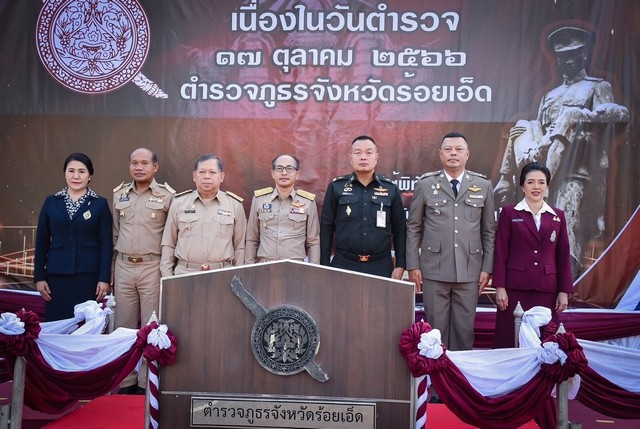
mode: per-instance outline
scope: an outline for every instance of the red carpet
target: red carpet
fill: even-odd
[[[48,429],[84,429],[88,428],[95,429],[139,429],[144,427],[145,396],[141,395],[108,395],[96,399],[82,407],[45,426]]]
[[[53,422],[44,427],[48,429],[85,429],[89,426],[93,429],[138,429],[144,426],[144,396],[111,395],[99,398]],[[427,428],[465,429],[474,427],[463,423],[453,415],[444,404],[428,404]],[[535,423],[531,422],[520,428],[533,429],[538,427]]]
[[[144,427],[144,396],[109,395],[94,400],[63,416],[48,416],[49,420],[44,420],[43,415],[26,410],[23,421],[23,429],[86,429],[139,429]],[[617,429],[636,429],[640,422],[636,420],[619,420],[603,416],[583,406],[578,401],[570,401],[569,417],[571,421],[582,423],[583,429],[607,429],[615,427]],[[474,427],[463,423],[449,411],[445,404],[428,404],[427,429],[465,429]],[[533,421],[520,428],[529,429],[534,429],[538,427]]]
[[[431,403],[427,405],[427,416],[426,429],[460,429],[475,428],[475,427],[462,422],[454,415],[451,412],[444,404],[433,404]],[[520,427],[524,429],[536,429],[539,427],[533,421]]]

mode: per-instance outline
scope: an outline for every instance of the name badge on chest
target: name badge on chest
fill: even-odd
[[[386,213],[383,209],[383,205],[381,204],[379,209],[376,214],[376,226],[381,228],[385,228],[386,226]]]
[[[272,210],[272,204],[270,203],[263,203],[260,209],[260,213],[270,213]]]

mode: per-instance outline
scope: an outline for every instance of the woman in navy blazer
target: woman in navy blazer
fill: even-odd
[[[93,299],[101,301],[108,291],[111,278],[112,240],[112,219],[107,199],[97,195],[88,186],[94,171],[91,160],[83,153],[73,153],[65,160],[63,169],[66,182],[66,186],[60,191],[46,198],[40,213],[37,227],[34,264],[34,279],[38,291],[45,301],[45,321],[59,320],[74,317],[74,305]]]
[[[568,235],[565,214],[559,209],[550,207],[544,200],[550,180],[550,170],[540,163],[529,163],[523,167],[520,176],[520,185],[526,197],[516,205],[505,206],[500,213],[496,235],[492,284],[496,289],[496,299],[498,307],[494,341],[494,347],[515,347],[515,333],[513,313],[518,301],[525,311],[535,306],[543,306],[551,309],[556,322],[559,314],[567,308],[568,294],[573,292],[573,283]]]

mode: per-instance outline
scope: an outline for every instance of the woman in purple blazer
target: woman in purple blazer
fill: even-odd
[[[38,291],[45,301],[45,321],[59,320],[74,317],[74,305],[93,299],[101,301],[109,290],[111,271],[112,247],[112,219],[107,199],[97,195],[88,186],[94,171],[91,160],[83,153],[73,153],[65,160],[63,169],[66,182],[66,186],[60,191],[47,197],[40,213],[36,235],[34,266],[34,280]]]
[[[550,171],[546,166],[534,162],[524,166],[520,175],[520,185],[525,195],[524,199],[515,205],[505,206],[500,213],[496,235],[492,284],[496,289],[496,299],[498,307],[494,341],[494,348],[515,347],[515,334],[513,312],[519,301],[525,311],[535,306],[543,306],[551,309],[557,323],[558,314],[567,308],[568,294],[573,292],[573,284],[569,243],[565,215],[561,210],[550,207],[544,200],[550,181]]]

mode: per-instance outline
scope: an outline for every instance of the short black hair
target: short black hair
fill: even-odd
[[[194,166],[194,172],[198,170],[199,164],[203,162],[209,160],[214,159],[216,160],[218,164],[219,172],[223,172],[223,164],[221,160],[217,155],[211,154],[203,154],[196,159]]]
[[[275,157],[272,161],[272,170],[275,170],[276,164],[277,159],[283,156],[288,156],[294,159],[295,165],[296,170],[299,170],[300,166],[300,163],[299,159],[295,156],[290,154],[284,153]]]
[[[442,138],[441,142],[441,146],[445,139],[450,138],[462,138],[467,144],[468,146],[468,141],[466,137],[462,134],[461,133],[456,131],[453,131],[448,133]]]
[[[540,171],[544,173],[546,177],[547,185],[550,185],[551,174],[549,169],[544,165],[540,163],[536,162],[532,162],[527,164],[522,168],[520,176],[520,186],[523,186],[526,179],[527,174],[532,171]]]
[[[91,160],[88,156],[83,153],[72,153],[65,159],[63,167],[63,172],[66,172],[67,165],[72,161],[77,161],[83,163],[86,167],[90,175],[93,175],[94,171],[93,165]]]
[[[356,143],[358,141],[369,140],[375,145],[373,146],[377,146],[377,145],[374,139],[371,137],[367,135],[361,135],[355,138],[354,138],[351,144],[352,145]]]

